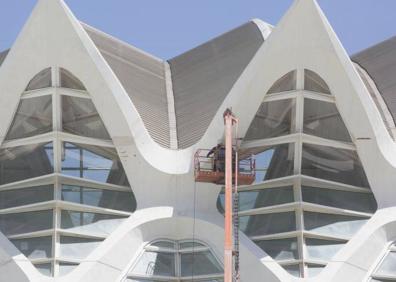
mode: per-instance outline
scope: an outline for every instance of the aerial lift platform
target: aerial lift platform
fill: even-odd
[[[231,110],[227,109],[224,113],[225,135],[225,144],[216,146],[212,149],[202,149],[197,151],[194,158],[195,174],[195,181],[215,184],[225,186],[225,225],[224,258],[224,282],[239,282],[239,237],[238,233],[239,225],[239,220],[238,216],[239,204],[237,189],[238,185],[251,185],[255,180],[255,162],[252,156],[244,156],[240,161],[238,158],[238,138],[233,138],[233,134],[234,128],[237,128],[238,120],[233,114]]]

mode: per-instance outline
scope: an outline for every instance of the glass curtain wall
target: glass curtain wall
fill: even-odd
[[[337,109],[335,97],[331,93],[329,86],[318,74],[310,70],[294,70],[280,78],[269,90],[247,132],[241,146],[240,157],[253,155],[256,161],[256,179],[252,186],[239,187],[239,227],[246,235],[293,276],[308,277],[317,275],[340,249],[365,223],[377,209],[377,205],[355,147],[345,124]],[[218,201],[218,209],[223,212],[224,196],[221,192]]]
[[[143,251],[129,271],[126,277],[123,281],[128,282],[170,281],[175,281],[179,282],[186,281],[192,281],[223,282],[223,268],[209,247],[205,243],[194,240],[189,240],[175,241],[166,239],[153,242],[145,247]]]
[[[20,102],[0,150],[0,231],[36,266],[37,270],[46,275],[53,276],[65,275],[79,265],[103,240],[136,210],[136,202],[127,177],[120,159],[102,120],[81,81],[65,69],[47,68],[34,77],[22,95]]]

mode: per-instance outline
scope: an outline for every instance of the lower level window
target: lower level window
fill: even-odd
[[[381,282],[396,281],[396,243],[392,244],[394,245],[391,245],[385,256],[383,258],[380,263],[376,268],[373,274],[372,275],[372,282],[379,281]]]
[[[223,281],[223,268],[208,246],[200,242],[189,240],[178,241],[166,240],[162,240],[153,242],[145,247],[143,252],[132,267],[124,281],[129,282],[167,281],[207,281],[218,282]]]

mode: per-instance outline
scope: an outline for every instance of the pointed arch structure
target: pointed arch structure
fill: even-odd
[[[194,183],[192,159],[197,148],[212,148],[223,136],[223,111],[231,107],[240,120],[239,137],[243,138],[243,150],[257,154],[263,165],[271,159],[273,163],[269,170],[258,173],[260,181],[251,187],[242,188],[241,193],[246,209],[241,211],[242,222],[241,243],[241,281],[303,281],[295,276],[311,277],[309,281],[361,281],[368,279],[385,246],[396,239],[396,216],[394,184],[396,180],[396,145],[392,135],[394,127],[388,93],[384,100],[379,99],[381,87],[370,81],[370,68],[363,64],[360,71],[348,56],[315,0],[296,0],[275,29],[270,25],[256,19],[209,42],[165,62],[78,21],[62,0],[40,0],[15,43],[9,51],[0,54],[0,161],[9,167],[18,162],[18,156],[38,151],[47,158],[48,172],[36,176],[31,168],[19,180],[13,172],[8,176],[0,175],[0,193],[6,201],[0,205],[12,204],[14,189],[25,189],[22,199],[33,193],[44,200],[15,207],[6,206],[0,209],[0,226],[6,221],[1,218],[26,211],[32,216],[47,209],[55,209],[54,223],[62,225],[62,210],[72,210],[81,214],[100,211],[107,215],[124,215],[125,219],[103,237],[88,230],[64,230],[58,227],[31,231],[31,237],[9,234],[0,228],[0,281],[10,281],[10,272],[14,281],[55,281],[53,277],[43,275],[33,266],[50,264],[57,281],[122,281],[145,245],[159,238],[181,239],[192,238],[206,242],[221,261],[223,219],[216,206],[221,187]],[[78,157],[79,169],[72,161],[62,171],[62,162],[72,155],[101,155],[113,160],[111,168],[123,168],[125,175],[117,172],[110,183],[98,183],[100,179],[84,171],[84,161]],[[103,187],[114,191],[133,193],[135,201],[125,202],[125,197],[119,196],[89,206],[91,200],[84,201],[84,194]],[[53,252],[50,260],[29,258],[30,244],[22,241],[28,238],[35,242],[52,235]],[[103,241],[82,257],[61,257],[62,246],[74,247],[77,241],[99,241]],[[53,202],[49,200],[52,190],[44,185],[57,185]],[[98,171],[109,162],[95,160]],[[62,182],[69,185],[62,200]],[[81,195],[80,202],[73,202],[75,192]],[[327,258],[317,256],[323,246]],[[349,234],[337,234],[345,225]],[[270,220],[286,223],[276,227]],[[28,190],[39,185],[42,192]],[[87,190],[80,183],[95,185]],[[201,113],[195,111],[207,106],[207,112]],[[48,175],[54,174],[55,184]],[[324,224],[318,226],[319,216]],[[64,119],[56,118],[62,112]],[[364,224],[355,218],[364,218]],[[72,175],[78,170],[81,176]],[[274,196],[275,202],[267,201]]]

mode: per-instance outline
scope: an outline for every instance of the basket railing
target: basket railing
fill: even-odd
[[[225,159],[219,157],[216,153],[209,155],[207,154],[211,151],[208,149],[200,149],[196,151],[194,158],[195,168],[195,172],[224,172],[225,164]],[[255,175],[255,161],[253,156],[245,157],[238,162],[238,174]],[[233,160],[233,169],[234,171],[235,164]]]

